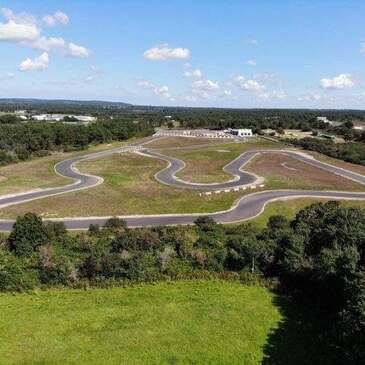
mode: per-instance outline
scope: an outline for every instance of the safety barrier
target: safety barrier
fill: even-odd
[[[263,184],[259,184],[261,185],[254,185],[238,187],[228,189],[220,190],[216,190],[212,192],[213,191],[203,192],[199,193],[199,196],[210,196],[213,194],[217,194],[233,192],[244,191],[248,189],[254,190],[255,189],[259,188],[263,188],[266,186]]]

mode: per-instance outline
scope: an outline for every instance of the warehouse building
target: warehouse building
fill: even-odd
[[[229,133],[236,136],[241,137],[249,137],[253,136],[253,134],[252,129],[228,129],[228,133]]]

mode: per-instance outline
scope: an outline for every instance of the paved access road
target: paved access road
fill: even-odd
[[[324,170],[365,185],[365,176],[356,173],[351,171],[318,161],[311,156],[301,152],[289,150],[259,150],[245,152],[224,167],[225,172],[232,175],[232,179],[227,182],[214,184],[197,184],[177,179],[175,174],[185,166],[183,161],[162,154],[152,150],[144,149],[141,153],[149,157],[161,159],[168,162],[168,166],[156,174],[156,179],[165,184],[181,188],[214,190],[237,187],[250,184],[257,183],[258,177],[240,169],[249,161],[258,154],[267,153],[278,153],[286,155]],[[0,207],[18,204],[33,200],[93,187],[104,182],[101,177],[80,173],[74,165],[81,160],[98,158],[121,152],[132,151],[145,145],[152,141],[154,137],[149,137],[129,145],[76,157],[56,164],[55,169],[58,174],[73,179],[74,183],[60,187],[47,189],[11,196],[0,197]],[[275,190],[250,194],[241,198],[237,204],[227,211],[206,214],[221,223],[229,223],[247,220],[260,214],[268,202],[299,197],[307,197],[339,199],[365,200],[365,192],[347,192],[299,190]],[[170,214],[171,215],[123,216],[129,226],[134,227],[161,225],[192,224],[196,218],[203,214]],[[87,229],[90,224],[96,224],[103,225],[109,217],[81,217],[70,219],[57,219],[64,222],[68,229]],[[0,220],[0,230],[7,231],[12,228],[14,220]]]

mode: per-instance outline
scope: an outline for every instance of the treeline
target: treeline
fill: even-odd
[[[121,141],[133,137],[142,137],[153,133],[153,129],[149,122],[127,120],[123,119],[108,119],[85,125],[74,125],[62,123],[42,123],[38,122],[18,123],[0,123],[0,164],[7,164],[13,162],[26,160],[33,156],[41,156],[49,154],[51,151],[60,150],[66,151],[86,149],[90,144],[107,142],[115,140]]]
[[[300,147],[304,149],[318,152],[334,158],[340,159],[349,162],[357,164],[365,165],[365,144],[358,142],[336,143],[331,140],[321,140],[313,138],[308,137],[303,139],[295,140],[293,139],[287,140],[287,142]]]
[[[329,126],[328,123],[317,120],[317,116],[327,117],[330,120],[338,122],[359,121],[365,121],[365,111],[332,111],[321,110],[320,112],[316,110],[303,110],[299,109],[295,110],[278,109],[196,109],[184,109],[176,110],[170,114],[174,119],[180,122],[181,126],[189,128],[217,128],[221,129],[228,128],[252,128],[256,130],[281,128],[286,129],[303,129],[312,128],[324,129]]]
[[[206,217],[198,218],[194,226],[163,227],[136,229],[128,229],[124,221],[116,218],[110,219],[104,227],[91,226],[88,232],[72,235],[68,233],[62,223],[43,223],[40,218],[30,213],[18,218],[10,235],[1,239],[0,252],[0,291],[22,291],[39,287],[65,286],[76,287],[119,285],[128,283],[193,278],[208,278],[213,275],[246,283],[269,283],[296,303],[299,310],[311,311],[313,322],[304,325],[316,327],[318,347],[322,351],[329,348],[333,356],[333,364],[363,364],[365,360],[365,210],[357,208],[345,208],[334,202],[314,204],[300,211],[292,222],[281,216],[272,216],[264,230],[250,224],[223,226]]]

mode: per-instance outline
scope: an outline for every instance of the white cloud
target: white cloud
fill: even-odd
[[[30,24],[25,24],[17,23],[10,19],[7,23],[0,23],[0,41],[13,41],[17,42],[24,41],[29,41],[34,40],[38,38],[40,34],[40,30],[38,29],[36,25]]]
[[[183,95],[181,98],[182,101],[191,102],[197,102],[198,98],[194,95]]]
[[[44,53],[39,56],[39,57],[32,59],[28,58],[21,62],[19,66],[19,70],[22,71],[38,71],[45,70],[48,66],[49,62],[49,58],[48,53],[44,52]]]
[[[45,37],[43,36],[31,42],[24,42],[22,43],[36,49],[49,52],[52,51],[57,51],[63,55],[69,56],[77,58],[88,58],[90,55],[90,51],[85,47],[71,43],[66,42],[62,37]]]
[[[247,79],[244,76],[240,75],[239,75],[234,78],[234,80],[235,84],[241,89],[246,91],[259,92],[265,90],[265,86],[259,83],[257,80]]]
[[[252,59],[248,60],[246,62],[247,65],[252,66],[256,66],[257,64],[256,60]]]
[[[57,49],[60,50],[64,50],[67,45],[66,41],[61,37],[50,37],[48,38],[43,36],[28,44],[33,48],[45,51],[49,51]]]
[[[315,93],[310,93],[297,97],[298,101],[319,101],[323,98],[321,94]]]
[[[194,81],[193,81],[191,85],[191,94],[193,95],[188,95],[192,100],[197,98],[202,99],[207,99],[215,96],[210,94],[220,89],[219,83],[217,81],[213,81],[208,79],[199,79]],[[189,101],[186,98],[185,96],[185,101]]]
[[[90,51],[86,48],[82,46],[74,44],[72,42],[68,44],[68,47],[67,54],[73,57],[80,58],[86,58],[90,56]]]
[[[149,60],[154,61],[163,61],[173,59],[188,59],[190,56],[190,50],[186,48],[169,48],[168,44],[163,44],[149,49],[144,52],[144,57]]]
[[[89,83],[93,81],[95,80],[93,79],[95,79],[93,75],[88,75],[84,80],[84,82]]]
[[[11,72],[9,72],[5,74],[0,74],[0,81],[4,81],[13,79],[15,76],[15,74]]]
[[[258,46],[258,42],[259,43],[257,39],[248,39],[247,42],[248,44],[256,46],[257,44]]]
[[[221,95],[219,95],[220,98],[224,100],[237,100],[237,97],[233,95],[232,91],[228,89],[225,89]]]
[[[287,98],[288,95],[283,91],[273,90],[274,91],[269,91],[261,93],[260,92],[257,96],[260,98],[268,100],[279,99],[283,99]]]
[[[170,94],[168,86],[164,85],[158,85],[151,82],[147,80],[141,80],[137,82],[137,85],[140,87],[151,91],[156,95],[165,99],[172,99]]]
[[[193,70],[189,70],[184,72],[184,76],[188,78],[201,78],[203,76],[201,70],[199,69],[191,69]]]
[[[6,20],[10,21],[14,21],[15,23],[22,24],[31,24],[35,25],[37,22],[36,18],[32,15],[24,12],[20,13],[14,13],[11,9],[7,8],[1,8],[0,12],[3,15]]]
[[[14,13],[11,9],[3,8],[0,11],[1,13],[7,21],[6,23],[0,23],[0,41],[4,41],[13,42],[25,46],[47,52],[53,51],[57,51],[62,55],[80,58],[86,58],[90,56],[90,51],[85,47],[71,42],[67,42],[61,37],[48,37],[41,35],[41,30],[37,24],[37,19],[32,15],[25,13]],[[59,10],[52,15],[45,16],[43,19],[44,22],[48,22],[49,26],[60,24],[66,25],[69,21],[68,16]]]
[[[349,74],[339,74],[339,75],[332,78],[322,78],[320,81],[322,88],[327,89],[341,89],[350,88],[354,86],[354,81],[351,75]]]
[[[6,23],[0,23],[0,41],[18,42],[25,41],[33,40],[39,37],[40,33],[40,29],[36,26],[36,19],[31,15],[26,13],[22,13],[16,14],[10,9],[6,8],[1,8],[1,13],[7,21]]]
[[[197,80],[192,83],[192,88],[198,90],[209,91],[218,90],[219,88],[219,83],[208,79],[209,80]]]
[[[43,22],[49,27],[53,27],[57,25],[67,25],[69,22],[69,17],[64,13],[60,11],[58,11],[53,14],[54,15],[47,15],[42,18]]]

